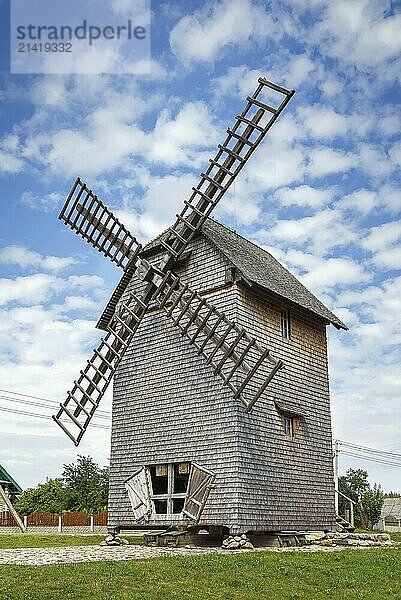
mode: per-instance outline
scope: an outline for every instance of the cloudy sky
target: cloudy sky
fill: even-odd
[[[349,333],[330,328],[329,348],[334,437],[364,446],[401,454],[401,367],[400,363],[401,267],[401,142],[400,138],[401,6],[386,0],[293,0],[289,1],[241,0],[153,0],[151,73],[112,75],[12,75],[6,70],[7,48],[2,44],[0,152],[0,434],[1,444],[0,461],[24,487],[60,474],[63,463],[74,461],[78,453],[92,456],[105,465],[109,454],[109,397],[104,400],[102,412],[77,451],[52,422],[31,414],[51,415],[52,403],[61,402],[101,334],[93,327],[119,276],[118,270],[56,219],[74,178],[79,174],[142,241],[147,241],[169,225],[206,164],[261,76],[298,91],[289,106],[216,211],[216,217],[270,251],[349,326]],[[341,455],[339,468],[363,467],[388,490],[401,490],[401,469]],[[113,10],[128,17],[131,1],[108,0]]]

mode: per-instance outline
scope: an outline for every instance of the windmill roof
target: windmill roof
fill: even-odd
[[[11,491],[15,493],[21,493],[22,489],[6,470],[5,468],[0,465],[0,485],[7,484],[11,487]]]
[[[248,284],[256,285],[315,314],[340,329],[347,329],[346,325],[333,313],[274,257],[268,252],[226,226],[213,219],[207,219],[202,228],[200,234],[207,238],[214,246],[218,248],[241,274]],[[113,313],[116,305],[124,290],[121,285],[124,275],[98,322],[98,327],[105,328],[109,319]],[[147,253],[158,249],[162,240],[167,237],[167,230],[145,246],[143,253]]]
[[[385,498],[383,504],[381,511],[381,518],[391,517],[395,517],[397,519],[401,519],[401,497],[395,497],[391,498]]]

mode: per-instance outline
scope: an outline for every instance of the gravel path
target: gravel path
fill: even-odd
[[[83,563],[101,561],[123,561],[154,558],[166,556],[199,555],[215,554],[228,555],[235,553],[268,551],[279,552],[332,552],[346,549],[346,547],[334,547],[328,548],[310,545],[312,546],[280,548],[259,548],[252,550],[225,550],[220,548],[200,547],[195,548],[185,547],[178,548],[160,547],[151,547],[135,545],[127,545],[116,547],[102,547],[98,545],[91,546],[73,546],[67,547],[43,548],[0,549],[0,565],[9,564],[18,565],[41,566],[57,564]]]

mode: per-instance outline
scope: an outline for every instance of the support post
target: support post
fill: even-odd
[[[62,515],[59,515],[58,518],[58,533],[62,533]]]
[[[25,529],[26,531],[28,527],[28,517],[29,516],[25,515],[23,517],[23,522]]]
[[[26,528],[25,528],[24,524],[13,506],[9,497],[6,493],[1,485],[0,486],[0,496],[4,501],[9,510],[14,518],[18,526],[24,534],[26,532]]]
[[[335,495],[335,510],[337,516],[339,513],[339,496],[338,492],[339,466],[339,441],[336,439],[334,443],[334,473]]]
[[[94,516],[92,515],[90,515],[90,532],[93,533],[94,531]]]
[[[350,523],[353,528],[355,526],[354,519],[354,505],[352,501],[349,502],[350,508]]]

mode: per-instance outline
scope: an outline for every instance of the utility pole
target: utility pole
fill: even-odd
[[[335,495],[335,509],[337,516],[339,513],[339,496],[338,491],[339,469],[339,447],[340,445],[339,440],[336,439],[334,442],[334,473]]]

